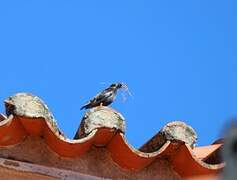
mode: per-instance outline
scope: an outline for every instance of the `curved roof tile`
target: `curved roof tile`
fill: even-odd
[[[0,128],[0,146],[7,146],[19,143],[25,138],[30,135],[43,137],[47,145],[55,152],[61,156],[66,157],[79,157],[90,149],[92,145],[101,146],[106,146],[107,150],[111,153],[112,160],[120,166],[129,170],[136,171],[142,169],[150,164],[157,158],[168,158],[175,171],[183,177],[186,177],[194,175],[214,174],[224,167],[223,163],[214,165],[208,164],[201,160],[201,159],[206,157],[212,153],[222,145],[212,145],[205,147],[203,152],[199,147],[193,150],[187,144],[168,141],[157,151],[150,153],[142,152],[132,147],[127,141],[123,134],[115,129],[103,128],[95,129],[86,137],[76,140],[72,140],[68,139],[56,132],[54,130],[48,122],[42,118],[33,118],[35,119],[24,117],[11,115],[7,118],[3,115],[1,115]],[[191,171],[186,168],[195,169],[195,171]]]
[[[215,144],[203,147],[198,147],[193,149],[182,141],[176,141],[168,140],[164,143],[156,150],[153,152],[143,152],[131,146],[127,141],[122,132],[114,128],[104,127],[96,128],[84,137],[74,140],[68,139],[61,134],[59,130],[55,129],[55,124],[51,122],[53,118],[49,119],[50,115],[44,115],[45,111],[39,111],[41,114],[36,117],[32,116],[29,117],[25,114],[21,114],[27,110],[19,109],[23,112],[18,113],[16,109],[13,108],[14,111],[7,117],[1,114],[0,117],[0,146],[7,146],[16,144],[21,142],[28,136],[36,136],[44,138],[46,144],[56,153],[63,157],[79,157],[88,151],[93,146],[101,147],[100,146],[106,147],[110,153],[113,160],[116,163],[121,167],[133,171],[137,171],[146,167],[157,158],[167,158],[174,170],[183,177],[187,177],[197,175],[216,174],[222,169],[224,165],[223,163],[215,164],[208,164],[204,162],[206,158],[221,148],[222,144]],[[8,104],[9,109],[8,114],[12,109],[12,104]],[[31,94],[30,101],[35,100],[35,99]],[[37,108],[39,103],[40,102],[35,103]],[[45,105],[39,104],[44,107],[48,107]],[[25,97],[20,94],[20,98]],[[29,102],[23,102],[22,104],[26,104]],[[189,169],[196,169],[194,171]],[[35,98],[38,102],[39,99]],[[41,100],[40,103],[44,103]]]

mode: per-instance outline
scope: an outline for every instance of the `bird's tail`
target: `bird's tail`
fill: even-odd
[[[86,105],[83,106],[79,109],[82,110],[87,107],[86,106]]]
[[[80,110],[85,109],[87,109],[89,105],[89,103],[88,103],[84,105],[80,108]]]

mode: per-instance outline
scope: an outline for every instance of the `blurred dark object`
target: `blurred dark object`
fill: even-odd
[[[227,127],[224,134],[225,138],[224,143],[224,147],[222,153],[225,163],[226,161],[226,166],[222,174],[222,178],[225,180],[236,180],[237,178],[237,118],[233,120],[232,120],[230,124]]]

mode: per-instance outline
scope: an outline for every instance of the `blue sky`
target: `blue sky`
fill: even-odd
[[[122,81],[128,84],[135,99],[128,98],[124,103],[120,94],[112,106],[123,114],[126,119],[127,127],[126,137],[133,146],[138,147],[144,143],[156,133],[167,123],[174,120],[181,120],[192,126],[198,132],[198,145],[208,145],[218,138],[224,126],[229,118],[237,115],[237,87],[236,83],[237,73],[237,22],[236,1],[139,1],[78,1],[74,0],[66,1],[59,0],[55,1],[38,0],[12,1],[0,1],[0,60],[1,64],[0,93],[0,101],[17,92],[30,92],[42,98],[50,108],[56,118],[61,129],[70,137],[74,136],[84,112],[80,110],[81,105],[101,90],[107,86],[101,82],[108,83]],[[0,111],[4,111],[3,102]]]

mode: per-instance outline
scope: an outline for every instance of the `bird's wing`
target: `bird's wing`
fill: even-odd
[[[86,103],[85,104],[81,109],[82,109],[87,106],[91,104],[99,104],[105,100],[107,98],[113,95],[113,93],[107,89],[105,89],[105,90],[99,93]]]
[[[90,102],[97,103],[95,102],[99,103],[102,102],[107,98],[113,95],[113,92],[109,91],[104,91],[98,94],[88,102]]]

